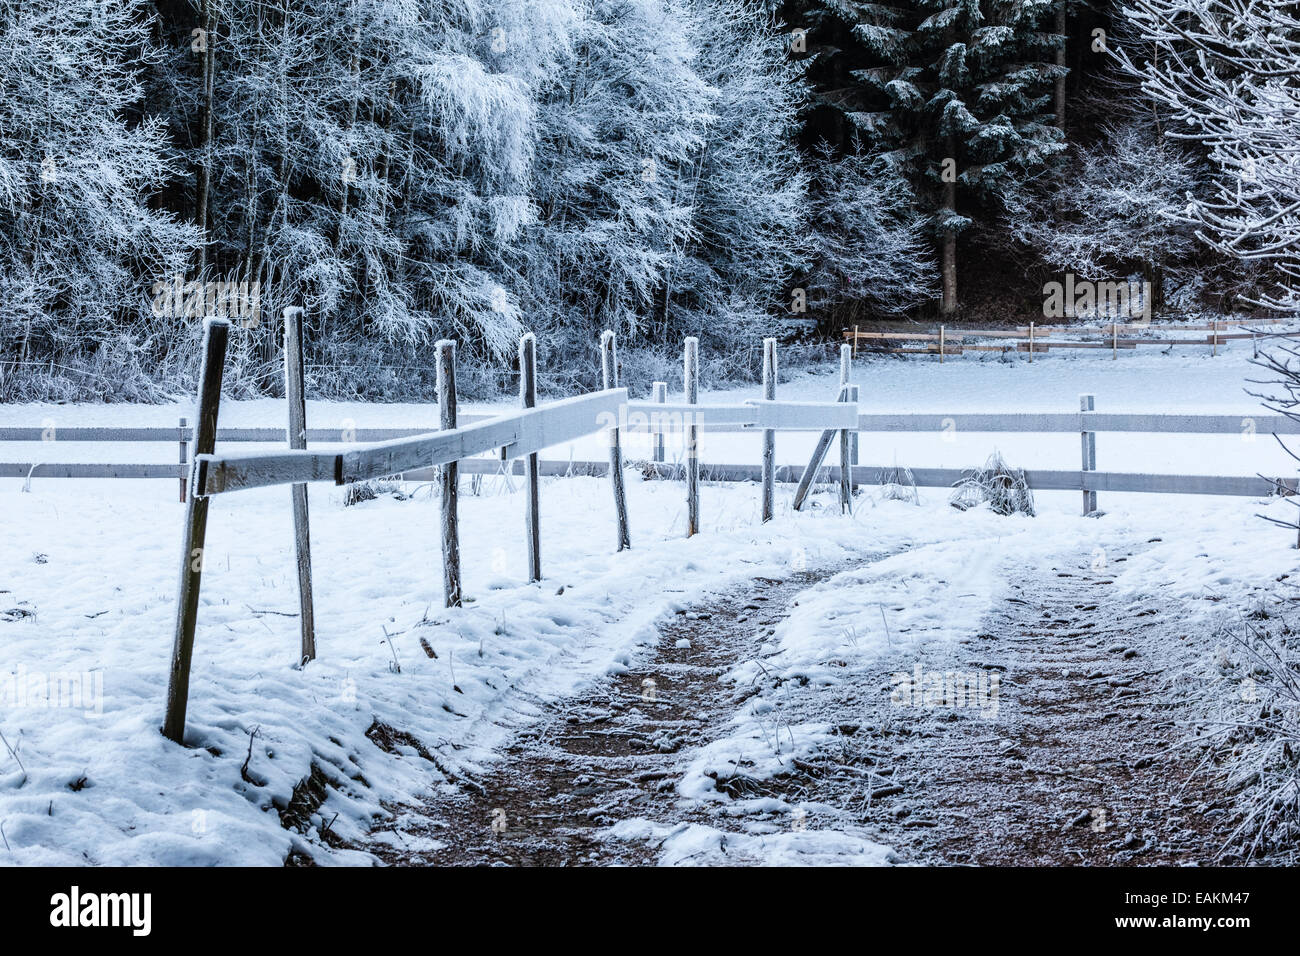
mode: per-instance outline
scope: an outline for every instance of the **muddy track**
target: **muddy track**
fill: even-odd
[[[660,640],[654,650],[628,672],[608,678],[587,693],[558,705],[554,714],[516,738],[489,776],[477,779],[482,791],[464,787],[452,795],[430,795],[423,805],[399,808],[394,823],[376,832],[379,842],[363,847],[386,863],[400,865],[573,865],[597,863],[653,864],[655,855],[644,847],[603,839],[600,830],[632,815],[674,823],[684,818],[673,793],[682,752],[708,742],[753,689],[734,690],[718,680],[738,662],[752,658],[800,592],[838,569],[794,573],[784,579],[755,578],[745,586],[678,613],[660,627]]]
[[[855,831],[894,848],[905,862],[952,864],[1148,865],[1215,862],[1233,824],[1226,796],[1215,791],[1216,778],[1197,765],[1203,753],[1180,746],[1182,714],[1163,702],[1162,671],[1183,651],[1163,608],[1117,604],[1109,578],[1081,554],[1055,567],[1025,573],[975,636],[892,651],[854,668],[835,684],[802,686],[770,676],[747,685],[719,681],[735,665],[757,658],[760,646],[802,591],[839,569],[761,580],[682,612],[662,626],[659,644],[636,667],[557,707],[555,713],[519,736],[476,789],[432,793],[422,805],[405,807],[366,849],[390,865],[655,863],[656,847],[609,838],[605,828],[632,817],[670,825],[699,822],[730,831],[753,827],[789,831],[792,808],[801,806],[799,828]],[[724,732],[747,699],[759,693],[780,701],[785,721],[831,725],[831,743],[789,762],[789,771],[766,780],[718,779],[716,788],[737,799],[724,816],[716,803],[684,800],[677,788],[686,758]],[[897,701],[897,676],[919,667],[928,672],[996,675],[996,708]]]

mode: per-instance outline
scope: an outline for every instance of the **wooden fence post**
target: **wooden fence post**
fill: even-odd
[[[762,452],[762,522],[770,521],[774,516],[775,459],[775,442],[776,430],[766,428],[763,433]],[[766,401],[775,401],[778,370],[775,338],[764,338],[763,343],[763,363],[762,368],[763,396]],[[851,348],[847,345],[842,348],[842,355]]]
[[[662,463],[665,459],[665,442],[664,438],[662,414],[660,414],[656,421],[652,423],[653,439],[653,462]],[[656,404],[665,404],[667,400],[667,384],[663,382],[653,382],[652,399]]]
[[[527,492],[525,501],[529,578],[530,582],[541,580],[540,559],[540,533],[539,454],[535,452],[526,456]],[[519,347],[521,407],[533,409],[536,405],[536,341],[534,333],[528,333],[521,337]]]
[[[1035,328],[1035,323],[1031,320],[1029,328],[1028,346],[1029,360],[1032,364],[1032,359],[1034,350]]]
[[[300,665],[316,658],[308,501],[308,490],[305,483],[296,483],[291,489],[300,611]],[[303,324],[303,309],[298,306],[284,309],[285,345],[285,387],[288,406],[288,444],[291,449],[307,448],[306,432]]]
[[[178,451],[179,477],[178,481],[179,487],[179,502],[185,504],[187,499],[187,479],[188,449],[187,420],[184,416],[179,419],[178,436]]]
[[[444,571],[445,607],[461,607],[462,599],[458,531],[458,462],[449,462],[442,467],[441,482],[441,531]],[[440,429],[445,430],[456,429],[457,403],[455,377],[455,341],[441,340],[436,343],[437,357],[437,388],[440,411]]]
[[[686,454],[687,502],[688,506],[687,537],[694,536],[699,530],[699,473],[698,426],[695,413],[688,411],[689,421],[686,428],[687,442]],[[698,403],[698,382],[699,374],[697,337],[686,337],[684,344],[684,381],[685,403],[693,405]]]
[[[618,552],[630,547],[630,539],[619,429],[616,417],[614,425],[608,430],[609,446],[610,475],[616,510]],[[605,329],[601,336],[601,353],[602,385],[605,390],[618,387],[618,373],[616,339],[614,331]]]
[[[171,662],[163,734],[175,743],[182,743],[185,725],[191,661],[197,619],[209,498],[195,496],[191,487],[184,522],[173,653]],[[214,453],[221,388],[230,322],[224,319],[209,319],[205,321],[203,362],[200,370],[194,438],[194,457]]]
[[[851,374],[851,361],[850,356],[845,354],[845,348],[841,348],[841,369],[840,382],[841,386],[849,385]],[[850,453],[850,464],[856,466],[858,463],[858,433],[855,428],[849,435]],[[850,386],[849,394],[847,400],[856,404],[858,396],[857,386]],[[850,492],[857,492],[857,483],[850,472]]]
[[[1118,322],[1112,322],[1112,354],[1113,360],[1117,360],[1118,336]]]
[[[1083,421],[1081,416],[1081,482],[1083,486],[1082,497],[1083,514],[1086,515],[1096,511],[1098,507],[1096,490],[1088,490],[1088,472],[1096,471],[1096,432],[1082,429]],[[1094,411],[1094,395],[1080,395],[1080,413]]]
[[[850,450],[850,494],[856,494],[858,486],[855,470],[859,463],[858,457],[859,451],[859,434],[856,428],[850,432]],[[859,398],[859,386],[850,384],[847,399],[856,406]]]
[[[840,433],[839,448],[840,466],[839,473],[839,493],[841,513],[852,513],[851,477],[852,470],[850,444],[850,429],[842,429]],[[846,383],[841,388],[840,402],[848,402],[853,388]]]
[[[941,325],[939,333],[939,354],[940,364],[943,364],[944,360],[945,338],[945,326]]]

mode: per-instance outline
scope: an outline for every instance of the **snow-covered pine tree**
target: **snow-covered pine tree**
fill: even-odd
[[[1054,51],[1063,38],[1043,30],[1056,19],[1050,0],[907,0],[886,5],[849,0],[808,0],[800,5],[812,25],[808,49],[822,61],[813,67],[822,106],[842,116],[844,129],[854,129],[907,175],[931,221],[941,254],[942,293],[940,310],[944,315],[957,310],[957,237],[982,213],[998,209],[1001,190],[1011,182],[1045,166],[1065,146],[1053,114],[1054,81],[1064,68],[1055,63]]]

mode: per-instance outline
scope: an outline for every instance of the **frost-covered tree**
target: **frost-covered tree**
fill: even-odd
[[[534,312],[585,338],[597,327],[615,328],[635,336],[647,334],[662,298],[668,273],[693,235],[692,202],[709,122],[711,91],[695,68],[697,51],[690,41],[687,9],[675,0],[594,0],[578,30],[570,55],[543,89],[539,113],[540,137],[534,171],[534,194],[539,214],[527,252]]]
[[[1188,195],[1184,215],[1198,236],[1223,254],[1273,267],[1283,287],[1275,294],[1258,298],[1258,303],[1285,310],[1300,310],[1300,79],[1300,23],[1293,4],[1274,0],[1135,0],[1123,10],[1146,43],[1149,54],[1119,49],[1119,62],[1170,115],[1172,124],[1165,134],[1205,147],[1219,174],[1209,194]]]
[[[897,168],[858,149],[839,157],[824,143],[814,153],[815,186],[810,199],[810,220],[813,224],[807,287],[808,307],[824,314],[834,309],[844,324],[904,313],[933,296],[937,284],[933,246],[928,240],[926,217],[915,209],[911,188]]]
[[[360,336],[414,343],[442,333],[466,338],[469,353],[505,354],[522,326],[518,301],[520,283],[514,248],[535,213],[528,189],[537,135],[534,86],[553,71],[575,13],[567,0],[528,4],[520,0],[418,3],[407,0],[324,0],[302,3],[231,0],[220,6],[205,37],[213,56],[212,135],[190,131],[183,120],[202,111],[202,57],[186,68],[191,23],[182,15],[172,21],[176,73],[191,72],[189,100],[179,95],[177,130],[189,131],[196,189],[202,188],[209,158],[207,257],[213,271],[262,283],[264,306],[274,312],[288,302],[306,305],[314,337],[327,340]]]
[[[149,6],[136,0],[0,0],[0,303],[0,355],[19,359],[60,359],[97,348],[130,350],[152,336],[170,336],[167,320],[151,316],[148,276],[160,275],[184,262],[196,242],[194,231],[150,203],[173,173],[164,131],[141,107],[140,67],[151,55]]]
[[[1174,220],[1198,182],[1198,161],[1181,148],[1160,138],[1148,121],[1133,121],[1102,128],[1094,144],[1072,147],[1065,163],[1037,181],[1011,187],[1006,198],[1006,226],[1013,237],[1027,245],[1051,267],[1090,280],[1118,281],[1138,273],[1151,284],[1154,310],[1161,308],[1165,275],[1185,263],[1194,250],[1195,241],[1190,228]]]
[[[195,278],[228,278],[260,284],[264,322],[234,339],[232,380],[271,385],[278,379],[277,315],[287,303],[307,306],[309,351],[315,361],[334,366],[328,388],[352,384],[378,396],[394,376],[420,379],[428,343],[443,334],[462,338],[467,359],[487,364],[512,351],[522,322],[517,244],[533,214],[529,179],[537,135],[535,86],[553,71],[577,8],[570,0],[418,3],[407,0],[229,0],[221,5],[197,0],[195,4],[166,4],[159,34],[167,57],[148,73],[149,97],[165,115],[189,176],[175,183],[168,203],[205,229],[204,255],[194,259]]]
[[[779,306],[785,281],[800,260],[806,187],[795,143],[803,92],[776,25],[757,5],[706,0],[598,0],[589,6],[568,58],[545,89],[539,109],[541,138],[534,164],[534,194],[539,212],[525,251],[530,282],[529,310],[558,335],[589,346],[598,327],[617,328],[635,342],[661,343],[687,332],[732,341],[770,319]]]

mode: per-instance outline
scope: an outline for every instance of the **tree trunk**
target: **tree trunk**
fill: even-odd
[[[1149,304],[1151,317],[1154,318],[1164,310],[1163,270],[1157,265],[1148,262],[1143,264],[1143,278],[1149,284],[1150,294],[1150,300]]]
[[[1066,126],[1066,77],[1063,73],[1055,79],[1054,102],[1055,125],[1064,134]],[[1055,16],[1055,32],[1064,38],[1066,34],[1067,23],[1066,10],[1066,0],[1058,0]],[[1056,52],[1055,61],[1057,66],[1064,69],[1066,65],[1066,52],[1064,39]]]
[[[958,307],[957,292],[956,231],[946,228],[942,234],[942,261],[941,265],[942,287],[941,314],[947,316],[956,312]],[[944,196],[943,200],[944,210],[950,215],[955,214],[956,188],[955,181],[944,182]],[[949,140],[948,155],[955,159],[954,144]]]
[[[200,16],[203,44],[201,67],[203,91],[200,104],[200,124],[199,139],[200,159],[196,177],[196,191],[195,220],[200,232],[200,242],[198,260],[198,272],[201,281],[207,265],[209,202],[211,175],[211,152],[214,73],[214,52],[215,40],[212,29],[212,0],[202,0]]]

